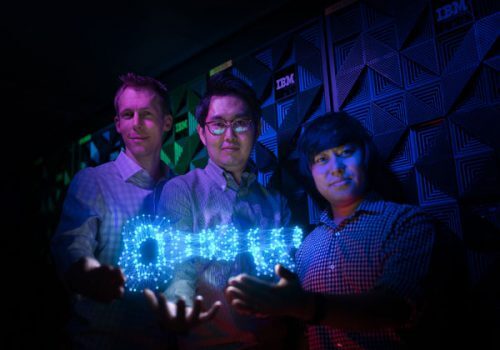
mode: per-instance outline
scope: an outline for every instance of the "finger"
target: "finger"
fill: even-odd
[[[235,299],[239,299],[249,304],[252,304],[253,299],[251,294],[249,295],[245,293],[239,289],[233,286],[231,286],[226,289],[226,293],[225,293],[227,298],[230,303]]]
[[[117,268],[118,274],[117,278],[119,282],[119,283],[124,284],[126,280],[126,277],[121,268]]]
[[[200,296],[196,296],[193,304],[193,308],[191,314],[190,319],[195,322],[199,319],[200,313],[202,308],[202,304],[203,298]]]
[[[267,298],[271,293],[272,295],[273,285],[265,281],[260,280],[257,278],[250,276],[243,276],[232,281],[230,286],[227,288],[233,287],[239,289],[241,293],[242,293],[248,296],[252,295],[258,298]]]
[[[275,273],[281,278],[283,278],[290,281],[292,280],[296,280],[297,279],[297,275],[284,267],[284,266],[280,264],[276,264],[275,267]]]
[[[125,289],[123,285],[121,286],[119,286],[118,291],[118,298],[122,298],[123,297],[125,293]]]
[[[152,291],[148,289],[144,289],[143,292],[144,295],[146,299],[152,310],[156,311],[157,310],[159,306],[158,304],[158,300],[155,295]]]
[[[238,299],[236,299],[232,301],[231,306],[239,313],[245,315],[253,315],[255,312],[252,307],[249,306],[249,305],[242,301]]]
[[[230,277],[228,280],[228,285],[231,285],[233,282],[238,281],[239,281],[248,277],[248,275],[244,273],[243,273],[236,276]]]
[[[176,304],[177,306],[177,311],[175,317],[178,320],[184,322],[186,318],[186,304],[184,300],[182,298],[178,300]]]
[[[222,304],[220,301],[216,301],[210,308],[207,312],[202,313],[201,317],[200,315],[200,320],[203,321],[208,321],[214,318],[220,308]]]
[[[161,293],[159,293],[158,298],[158,311],[160,318],[161,321],[166,323],[167,322],[172,318],[172,316],[169,311],[167,304],[167,300],[165,296]]]

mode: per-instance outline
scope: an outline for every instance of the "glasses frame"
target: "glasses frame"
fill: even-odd
[[[210,133],[215,136],[220,136],[224,134],[227,130],[230,127],[235,134],[242,134],[248,132],[250,129],[254,124],[254,120],[250,119],[235,119],[231,121],[221,120],[220,120],[208,122],[204,123]],[[235,130],[234,125],[234,123],[239,122],[243,122],[241,121],[248,122],[248,128],[243,131],[239,131]],[[216,123],[222,123],[224,124],[224,128],[222,132],[218,133],[213,132],[213,131],[210,126]]]

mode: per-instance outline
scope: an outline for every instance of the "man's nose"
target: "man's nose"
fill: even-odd
[[[232,126],[233,125],[227,125],[226,130],[224,132],[224,138],[227,139],[234,139],[236,138],[236,134],[233,129]]]
[[[334,174],[343,173],[345,167],[343,161],[343,159],[334,155],[333,154],[328,163],[329,169],[330,172]]]
[[[133,123],[134,127],[138,127],[142,125],[142,119],[139,115],[139,113],[134,113],[133,119]]]

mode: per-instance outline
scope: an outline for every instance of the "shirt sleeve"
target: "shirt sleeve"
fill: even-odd
[[[51,241],[51,249],[57,269],[61,274],[65,273],[72,264],[81,258],[87,256],[93,257],[97,242],[96,238],[105,206],[104,200],[97,181],[95,171],[91,168],[87,168],[76,174],[70,185],[63,205],[63,209],[58,227]]]
[[[393,223],[389,234],[386,238],[383,248],[383,270],[382,275],[376,286],[380,288],[387,288],[414,305],[424,294],[424,287],[423,282],[429,271],[435,237],[435,228],[433,223],[429,216],[416,208],[408,207],[397,215],[396,219]]]

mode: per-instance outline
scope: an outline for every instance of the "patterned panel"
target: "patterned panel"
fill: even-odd
[[[338,73],[343,65],[347,60],[352,49],[353,51],[353,57],[358,52],[360,48],[361,42],[357,40],[357,37],[353,38],[349,38],[343,41],[336,44],[334,48],[334,62],[335,72]],[[358,66],[363,63],[359,61]],[[354,47],[355,45],[359,45],[355,48]]]
[[[459,237],[462,238],[462,229],[460,215],[460,211],[457,202],[451,202],[444,205],[423,206],[424,211],[432,215],[433,217],[442,222],[453,232]]]
[[[366,104],[364,105],[352,107],[347,107],[343,109],[350,115],[355,118],[359,120],[368,131],[373,135],[374,133],[374,128],[372,120],[372,108],[371,104]]]
[[[405,105],[406,101],[404,95],[405,94],[399,94],[390,97],[375,101],[374,104],[382,110],[396,119],[403,125],[407,125],[407,110]]]
[[[453,201],[453,197],[451,196],[441,189],[436,180],[427,177],[423,174],[418,171],[416,172],[417,176],[416,178],[417,182],[418,193],[419,199],[419,204],[423,206],[429,205],[433,205],[437,203],[449,203]]]
[[[396,10],[396,15],[395,20],[398,29],[397,32],[399,39],[399,48],[404,49],[413,47],[430,40],[434,37],[434,29],[432,11],[429,5],[424,1],[417,1],[410,3],[403,1],[399,3],[401,7]]]
[[[393,115],[377,105],[378,104],[373,104],[372,112],[373,114],[373,129],[375,134],[385,133],[391,131],[401,130],[406,128],[406,124],[398,118]]]
[[[434,120],[441,115],[441,113],[426,103],[420,100],[414,96],[410,93],[406,93],[405,98],[407,110],[407,119],[409,125],[414,125]],[[419,94],[418,90],[416,94]]]
[[[351,5],[334,13],[330,22],[331,27],[330,28],[332,35],[332,39],[334,43],[345,38],[361,32],[362,28],[361,9],[361,5],[358,3]]]
[[[498,185],[500,182],[498,167],[498,162],[493,153],[484,153],[477,155],[464,157],[456,159],[456,169],[458,180],[459,178],[458,185],[460,196],[469,198],[472,197],[487,197],[500,195],[500,190]]]
[[[351,89],[348,96],[343,105],[343,109],[348,109],[360,104],[365,104],[371,100],[371,75],[368,69],[364,69],[355,84]]]
[[[452,121],[448,123],[450,130],[453,152],[456,157],[462,157],[464,156],[493,151],[490,147],[484,144],[478,139],[472,136],[465,131],[464,128],[458,125]]]
[[[427,107],[439,115],[442,115],[444,112],[443,100],[441,83],[437,80],[436,82],[420,86],[420,87],[409,90],[409,93],[413,96],[420,102]]]
[[[393,167],[392,172],[394,178],[397,182],[397,186],[396,191],[400,191],[403,193],[397,193],[401,199],[408,203],[415,205],[419,204],[417,187],[416,184],[416,173],[414,168],[406,168],[394,169]]]
[[[455,30],[451,32],[440,35],[437,39],[437,48],[439,61],[440,71],[442,71],[446,69],[449,63],[453,58],[455,54],[462,46],[463,41],[470,29],[470,25],[469,27],[462,27]],[[473,58],[466,59],[466,63],[476,60],[476,57],[471,57]],[[475,54],[475,51],[472,53]]]
[[[297,99],[293,98],[276,104],[277,118],[277,129],[278,127],[280,129],[286,127],[283,125],[287,118],[295,118],[296,114],[296,100]]]
[[[373,96],[375,99],[378,98],[400,92],[400,84],[396,83],[391,79],[378,72],[374,69],[367,69],[370,73],[373,91]]]
[[[409,48],[402,52],[402,64],[405,87],[410,88],[438,79],[437,72],[438,74],[439,69],[435,52],[435,43],[432,39],[421,44]]]
[[[205,147],[204,147],[192,158],[190,166],[190,170],[192,170],[196,168],[201,168],[205,167],[208,161],[208,154]]]
[[[414,163],[416,158],[415,151],[412,147],[414,143],[413,139],[415,134],[412,132],[407,134],[408,136],[402,139],[399,143],[394,149],[393,153],[388,161],[389,166],[392,171],[396,172],[403,171],[411,168]]]
[[[367,37],[376,40],[381,43],[397,51],[397,42],[396,27],[394,23],[389,19],[390,22],[384,25],[377,27],[366,32],[367,33]]]
[[[427,155],[432,148],[435,147],[438,142],[438,140],[442,135],[442,119],[440,121],[422,126],[414,130],[414,137],[416,148],[416,157],[419,158]]]
[[[274,173],[272,172],[258,172],[258,182],[265,187],[267,187]]]
[[[387,160],[393,152],[395,147],[400,141],[402,136],[406,133],[406,129],[399,129],[393,131],[382,133],[376,134],[373,136],[373,140],[377,148],[380,155],[383,160]]]
[[[297,71],[298,71],[299,87],[300,92],[319,86],[323,85],[321,66],[316,64],[322,60],[319,53],[298,62]]]
[[[173,168],[177,174],[183,174],[190,170],[193,164],[192,159],[202,146],[196,131],[197,122],[194,113],[202,94],[204,94],[206,89],[206,81],[207,75],[202,75],[170,91],[170,97],[172,109],[172,113],[174,118],[173,133],[165,142],[163,146],[163,158],[169,167]]]

